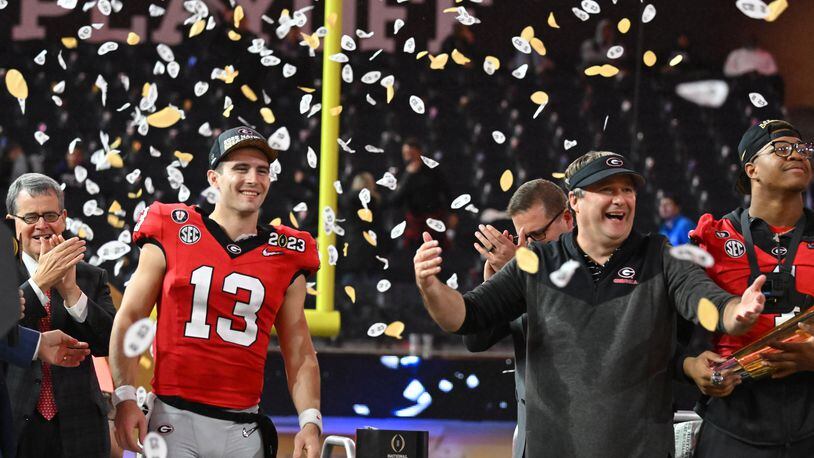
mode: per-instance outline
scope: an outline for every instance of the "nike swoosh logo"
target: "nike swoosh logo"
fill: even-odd
[[[268,251],[268,250],[264,248],[264,249],[262,252],[263,256],[269,257],[270,256],[282,255],[285,253],[281,251]]]

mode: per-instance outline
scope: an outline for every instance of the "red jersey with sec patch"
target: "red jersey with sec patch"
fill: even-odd
[[[177,396],[189,401],[233,409],[246,409],[259,403],[263,385],[263,375],[271,329],[289,286],[299,274],[309,275],[319,269],[319,260],[315,241],[309,234],[283,226],[258,227],[258,235],[237,242],[230,240],[223,229],[199,208],[182,204],[164,204],[155,202],[141,214],[133,235],[136,244],[154,243],[163,250],[166,261],[166,271],[157,305],[158,317],[155,340],[155,370],[152,384],[156,395]]]
[[[716,263],[706,271],[721,288],[732,294],[739,295],[749,286],[750,268],[743,237],[740,230],[740,216],[744,209],[739,209],[719,220],[715,220],[709,213],[701,217],[696,228],[690,232],[691,239],[711,254]],[[790,242],[790,232],[775,236],[768,225],[762,221],[756,221],[751,226],[758,266],[761,272],[769,272],[777,270],[779,264],[783,262]],[[717,333],[714,338],[715,352],[724,357],[730,357],[734,352],[764,335],[776,326],[791,318],[801,310],[796,306],[794,311],[786,314],[770,313],[763,313],[748,333],[740,336],[733,336]],[[795,256],[793,266],[794,281],[798,292],[814,296],[814,243],[811,238],[811,221],[809,221]]]

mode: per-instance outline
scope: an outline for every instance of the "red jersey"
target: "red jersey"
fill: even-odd
[[[177,396],[189,401],[233,409],[246,409],[259,403],[263,385],[263,373],[271,330],[289,285],[301,273],[307,275],[318,270],[319,261],[316,243],[310,234],[283,226],[259,228],[257,236],[235,242],[229,239],[223,229],[199,208],[180,204],[163,204],[156,201],[142,213],[134,230],[134,241],[140,246],[146,243],[158,244],[166,256],[166,271],[157,305],[158,317],[155,341],[155,370],[152,384],[156,395]]]
[[[707,270],[708,275],[722,288],[733,295],[741,295],[749,285],[750,267],[739,222],[740,212],[746,210],[739,210],[720,220],[714,220],[711,214],[706,214],[701,217],[696,228],[690,232],[690,238],[711,254],[716,263]],[[784,322],[800,312],[799,307],[795,307],[794,312],[785,314],[763,313],[748,333],[740,336],[717,334],[714,339],[715,352],[724,357],[729,357],[737,350],[756,340],[774,327]],[[788,240],[785,245],[773,240],[773,235],[764,221],[751,225],[757,262],[761,272],[777,271],[787,250]],[[794,259],[792,272],[797,290],[803,294],[814,295],[814,254],[814,244],[805,233]],[[788,233],[781,237],[789,237]]]

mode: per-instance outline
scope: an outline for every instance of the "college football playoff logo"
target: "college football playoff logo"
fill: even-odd
[[[715,236],[720,239],[725,239],[729,237],[730,237],[730,233],[727,231],[715,231]]]
[[[176,209],[172,211],[171,216],[172,220],[180,225],[188,220],[188,215],[187,211],[180,209]]]
[[[182,227],[179,231],[179,239],[185,244],[190,245],[194,244],[200,240],[201,234],[200,230],[196,226],[192,225],[187,225]]]
[[[745,252],[745,248],[743,244],[739,241],[734,239],[730,239],[725,242],[724,248],[727,255],[733,258],[738,258],[742,256]]]
[[[406,446],[406,442],[403,436],[399,434],[395,434],[392,438],[390,443],[392,451],[396,453],[400,453],[404,450]]]

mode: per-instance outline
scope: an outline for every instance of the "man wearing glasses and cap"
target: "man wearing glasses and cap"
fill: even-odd
[[[707,272],[716,283],[732,294],[740,294],[756,276],[763,274],[769,276],[763,290],[767,298],[765,308],[750,331],[740,336],[714,334],[711,342],[713,350],[683,361],[685,372],[710,399],[705,399],[704,418],[695,457],[737,456],[747,458],[776,457],[810,457],[814,455],[814,337],[800,343],[776,343],[777,353],[765,356],[774,372],[772,377],[742,382],[738,375],[714,376],[710,364],[722,361],[736,351],[812,305],[814,292],[814,211],[804,208],[803,195],[811,180],[813,144],[801,142],[802,135],[790,123],[779,120],[767,120],[748,128],[738,146],[742,167],[737,183],[738,191],[752,196],[749,209],[738,208],[717,221],[709,213],[701,217],[697,228],[691,232],[692,239],[711,254],[716,262]],[[801,324],[803,330],[814,335],[814,327]]]
[[[488,280],[507,263],[513,259],[518,248],[534,242],[544,242],[558,239],[560,235],[573,229],[573,218],[568,208],[567,196],[557,184],[544,179],[535,179],[520,186],[511,197],[507,210],[518,236],[510,236],[507,230],[502,233],[490,225],[480,225],[475,234],[481,244],[475,243],[474,247],[486,260],[484,267],[484,281]],[[472,352],[486,351],[507,336],[512,335],[515,354],[515,381],[518,419],[515,438],[513,442],[513,458],[523,458],[525,449],[525,365],[527,314],[509,322],[501,323],[485,331],[464,336],[463,340],[467,349]]]
[[[764,298],[760,290],[763,276],[739,298],[719,289],[697,265],[670,257],[666,240],[662,235],[641,235],[633,230],[637,187],[645,183],[642,176],[629,168],[624,156],[608,152],[590,152],[575,160],[566,171],[570,205],[576,217],[577,228],[548,244],[533,243],[530,248],[540,261],[536,269],[524,262],[522,271],[515,258],[489,280],[464,296],[448,287],[435,276],[441,271],[441,247],[426,233],[414,260],[417,284],[430,315],[445,331],[466,334],[487,330],[494,325],[528,313],[526,384],[526,456],[626,457],[635,456],[669,456],[673,451],[671,377],[676,311],[688,319],[695,319],[698,301],[705,296],[715,304],[723,318],[718,327],[736,335],[747,331],[761,311]],[[577,265],[570,279],[560,271],[568,260]]]
[[[310,234],[285,227],[260,225],[258,212],[270,188],[270,165],[278,156],[261,134],[247,127],[236,127],[219,134],[209,154],[208,183],[220,192],[212,214],[185,204],[152,203],[140,216],[132,237],[141,250],[138,265],[124,294],[111,339],[111,368],[116,387],[116,439],[125,450],[140,451],[148,429],[161,435],[167,443],[168,456],[182,458],[204,456],[264,457],[276,456],[277,434],[270,420],[258,410],[272,326],[277,330],[291,397],[298,412],[301,431],[295,436],[293,457],[317,458],[321,431],[319,368],[304,313],[305,277],[318,270],[319,260],[315,242]],[[125,333],[134,322],[149,316],[155,304],[158,310],[155,340],[155,371],[152,383],[155,399],[149,423],[136,402],[134,383],[140,358],[125,356]]]

